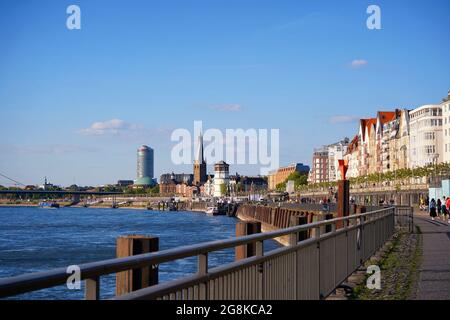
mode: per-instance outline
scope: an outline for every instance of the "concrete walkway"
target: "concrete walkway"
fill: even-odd
[[[423,239],[423,255],[416,298],[420,300],[450,300],[450,224],[446,223],[439,219],[433,220],[427,215],[421,213],[414,216],[415,224],[421,228]]]

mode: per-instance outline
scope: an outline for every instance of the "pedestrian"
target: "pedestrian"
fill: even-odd
[[[429,206],[430,216],[431,216],[433,221],[435,220],[436,214],[436,202],[434,198],[430,201]]]
[[[447,215],[450,215],[450,197],[447,197],[446,202],[445,201]],[[450,216],[448,222],[450,225]]]
[[[437,213],[439,217],[442,213],[442,207],[441,207],[442,205],[441,200],[438,198],[436,205],[437,205]]]
[[[441,206],[441,210],[444,222],[445,220],[446,222],[446,216],[448,212],[447,211],[446,202],[446,198],[444,195]]]
[[[419,201],[419,207],[420,211],[423,211],[424,210],[425,202],[423,198],[421,197]]]

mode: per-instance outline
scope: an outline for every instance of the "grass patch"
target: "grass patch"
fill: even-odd
[[[363,281],[355,287],[349,298],[355,300],[404,300],[413,298],[415,295],[422,255],[422,238],[420,229],[416,226],[416,233],[411,234],[403,231],[398,231],[389,245],[385,250],[381,260],[377,263],[369,260],[365,265],[366,267],[372,264],[378,265],[381,270],[381,290],[375,289],[371,290],[366,287],[367,278],[371,275],[366,275]]]

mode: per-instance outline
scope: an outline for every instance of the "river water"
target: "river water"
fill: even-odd
[[[235,226],[237,219],[224,216],[210,217],[202,213],[184,212],[161,212],[144,210],[75,208],[45,209],[25,207],[0,207],[0,278],[28,273],[48,270],[54,268],[113,258],[115,257],[116,238],[123,235],[136,234],[159,236],[160,250],[209,241],[235,237]],[[197,257],[193,257],[160,265],[159,274],[160,282],[176,279],[196,272]],[[16,296],[11,299],[84,299],[84,282],[80,290],[69,290],[65,285]],[[234,248],[213,253],[209,257],[209,266],[213,267],[234,261]],[[113,297],[115,290],[115,274],[101,277],[101,298]],[[280,247],[275,241],[265,241],[265,252]]]

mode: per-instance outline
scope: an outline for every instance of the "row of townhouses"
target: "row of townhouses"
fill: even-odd
[[[450,91],[447,97],[441,103],[422,106],[413,110],[405,109],[397,109],[393,111],[378,111],[375,118],[360,119],[358,125],[358,131],[352,140],[348,139],[314,150],[312,166],[309,176],[310,183],[332,182],[341,179],[338,164],[339,159],[346,159],[349,165],[347,177],[357,177],[382,172],[394,171],[400,169],[422,167],[431,164],[450,163]]]

